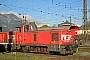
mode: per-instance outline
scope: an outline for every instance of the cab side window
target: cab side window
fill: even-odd
[[[0,27],[0,32],[2,32],[2,27]]]
[[[26,33],[29,29],[29,27],[28,26],[24,26],[24,30]]]
[[[16,32],[21,32],[21,28],[16,28]]]

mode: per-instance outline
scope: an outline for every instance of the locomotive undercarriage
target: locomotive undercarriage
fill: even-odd
[[[32,52],[43,53],[47,53],[51,54],[54,53],[52,54],[56,53],[63,54],[63,55],[68,54],[72,54],[76,51],[77,45],[75,44],[70,44],[68,45],[64,44],[66,45],[56,44],[46,44],[48,45],[44,44],[33,44],[27,45],[29,44],[25,45],[27,44],[23,45],[20,45],[14,46],[14,48],[17,52],[17,50],[23,52]],[[13,49],[12,48],[12,50],[13,50]]]
[[[49,51],[53,52],[57,52],[64,55],[67,54],[72,54],[76,51],[77,45],[75,44],[71,45],[73,44],[65,45],[67,44],[63,45],[59,45],[57,44],[55,45],[49,45]]]
[[[0,52],[11,52],[13,43],[0,43]]]
[[[70,44],[68,45],[64,44],[66,45],[62,44],[64,45],[58,44],[46,44],[48,45],[44,44],[32,44],[28,45],[28,44],[23,45],[13,44],[8,44],[6,45],[0,45],[0,47],[4,47],[5,48],[1,49],[0,50],[4,52],[5,51],[12,52],[10,51],[15,51],[28,52],[33,52],[42,53],[55,54],[57,53],[65,55],[68,54],[73,54],[76,50],[77,47],[79,47],[75,44]]]

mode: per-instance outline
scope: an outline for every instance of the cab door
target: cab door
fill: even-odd
[[[49,51],[58,51],[59,43],[59,34],[56,30],[55,32],[51,32],[51,42],[49,47]]]

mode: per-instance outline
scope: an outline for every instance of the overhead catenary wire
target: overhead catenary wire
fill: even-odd
[[[78,15],[78,17],[82,17],[82,5],[79,4],[83,2],[80,0],[75,1],[71,2],[66,2],[66,0],[39,0],[42,2],[40,3],[35,4],[34,0],[31,0],[31,2],[27,2],[30,0],[27,0],[24,4],[23,2],[25,1],[21,1],[21,5],[19,7],[18,2],[19,1],[14,0],[16,1],[11,1],[11,3],[9,4],[4,4],[11,8],[16,8],[12,10],[18,11],[16,10],[20,9],[21,11],[18,13],[24,14],[28,14],[32,16],[34,18],[36,19],[34,20],[38,20],[43,22],[43,21],[50,24],[51,23],[55,24],[53,23],[59,21],[57,22],[61,21],[60,22],[63,20],[62,17],[63,19],[62,15],[65,15],[66,19],[65,17],[65,21],[67,18],[69,20],[68,16],[72,15],[70,13],[74,14],[75,15],[77,15],[77,13],[80,13],[80,15]],[[51,21],[54,20],[50,17],[54,17],[57,19],[55,21]],[[26,3],[26,7],[24,6]],[[73,16],[75,17],[77,17],[75,16]],[[45,20],[47,21],[44,21]]]

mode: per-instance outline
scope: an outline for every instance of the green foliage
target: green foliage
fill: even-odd
[[[0,54],[0,60],[42,60],[40,58],[33,56],[31,56],[23,54],[15,54],[17,55],[13,54]]]
[[[87,27],[90,27],[90,21],[87,21],[86,25],[87,23]]]
[[[44,25],[39,28],[45,28],[50,27],[48,25]]]
[[[86,24],[87,27],[90,27],[90,21],[87,21]],[[81,28],[83,28],[83,25],[81,25]]]

